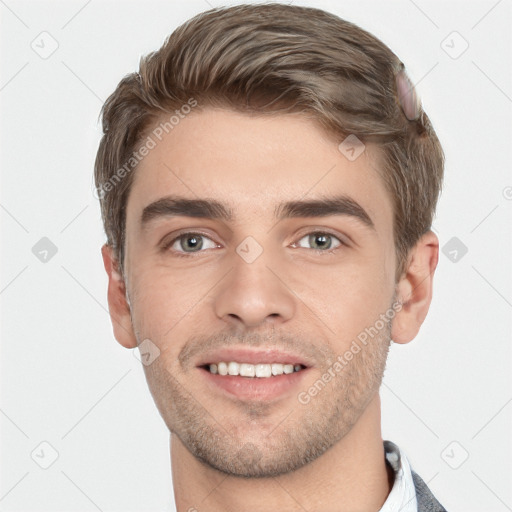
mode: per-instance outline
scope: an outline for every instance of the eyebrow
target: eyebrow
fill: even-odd
[[[274,212],[275,218],[281,220],[288,218],[315,217],[322,217],[336,215],[343,215],[353,217],[371,229],[375,230],[375,226],[371,218],[361,205],[351,198],[345,195],[338,195],[333,197],[323,197],[318,199],[289,201],[277,205]],[[234,220],[233,210],[228,206],[218,201],[210,199],[192,199],[174,196],[167,196],[159,199],[144,208],[141,218],[141,226],[145,226],[157,218],[179,216],[216,219],[230,222]]]

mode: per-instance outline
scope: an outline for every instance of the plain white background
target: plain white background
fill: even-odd
[[[92,179],[93,164],[100,136],[98,114],[103,102],[124,75],[136,69],[141,55],[158,48],[174,28],[196,14],[220,3],[215,0],[148,2],[100,1],[23,2],[1,1],[1,190],[2,262],[0,284],[2,309],[0,511],[141,511],[174,510],[167,431],[149,394],[140,362],[114,340],[106,305],[106,277],[99,252],[104,236]],[[431,309],[418,337],[407,346],[393,345],[382,389],[384,438],[394,441],[405,451],[412,465],[450,512],[502,512],[512,509],[510,478],[512,473],[511,268],[512,159],[511,154],[512,111],[511,46],[512,6],[510,0],[469,2],[395,1],[298,1],[294,4],[321,7],[365,28],[387,43],[405,64],[446,151],[446,178],[434,227],[447,254],[441,253]],[[35,254],[42,237],[50,239],[57,252],[44,263]],[[456,262],[450,244],[458,244]]]

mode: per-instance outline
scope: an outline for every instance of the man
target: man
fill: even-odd
[[[395,444],[381,439],[379,390],[390,342],[407,343],[415,337],[430,307],[434,271],[438,261],[438,239],[430,228],[442,182],[444,158],[441,146],[399,59],[379,40],[352,24],[318,9],[276,4],[213,9],[188,21],[174,32],[160,50],[142,59],[139,71],[125,77],[103,107],[103,135],[94,171],[107,239],[101,251],[109,280],[108,299],[115,337],[126,348],[139,347],[149,387],[169,431],[173,485],[177,511],[440,511],[444,510]]]

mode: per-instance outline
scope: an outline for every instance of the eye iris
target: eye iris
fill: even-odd
[[[181,245],[184,250],[188,252],[193,252],[194,249],[201,248],[203,244],[202,239],[202,237],[195,235],[189,235],[181,238]],[[191,246],[190,248],[183,244],[184,240],[186,245],[190,241],[192,241]],[[192,248],[192,251],[188,250]]]
[[[193,252],[198,249],[202,248],[203,244],[202,235],[186,235],[181,237],[180,242],[182,249],[186,252]],[[314,249],[329,249],[332,244],[332,239],[330,235],[326,234],[319,233],[309,234],[309,242]]]
[[[330,248],[331,244],[331,242],[330,235],[320,234],[312,234],[310,235],[309,236],[309,242],[313,248],[317,249],[321,249]],[[316,241],[320,239],[321,240],[320,245],[319,247],[315,247],[318,245]],[[326,244],[327,239],[328,243]],[[325,244],[327,245],[321,245]]]

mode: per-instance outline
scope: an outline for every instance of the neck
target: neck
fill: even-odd
[[[203,463],[192,456],[176,435],[171,434],[171,457],[172,477],[177,512],[199,511],[222,512],[229,510],[247,510],[248,504],[251,510],[289,510],[304,509],[312,512],[329,510],[357,512],[379,511],[386,499],[392,487],[394,476],[386,463],[380,427],[380,399],[377,393],[350,432],[320,457],[296,471],[273,478],[260,478],[248,479],[229,476]]]

